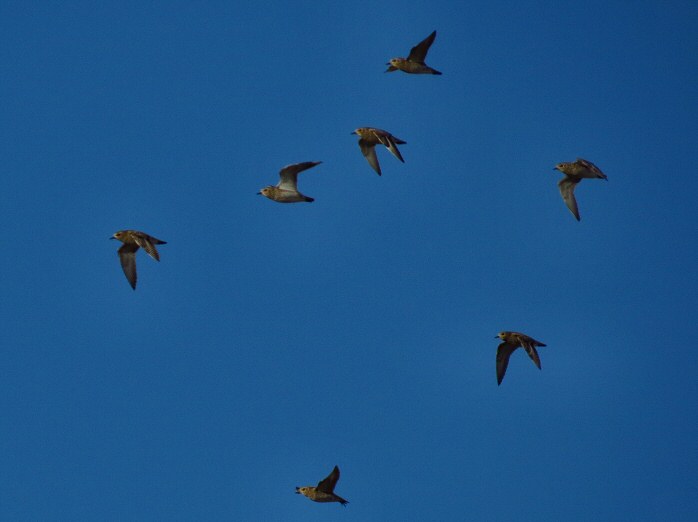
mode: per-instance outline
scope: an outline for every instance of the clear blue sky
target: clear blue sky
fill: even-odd
[[[0,393],[0,521],[537,521],[694,521],[698,515],[698,414],[696,145],[698,134],[698,5],[694,2],[385,2],[113,2],[1,2],[0,8],[0,217],[3,227]],[[111,235],[123,228],[137,228],[164,240],[159,264],[139,251],[137,292],[124,279]],[[585,180],[576,188],[582,221],[576,222],[558,195],[556,163],[580,157],[596,162],[610,180]],[[544,342],[540,372],[520,349],[513,355],[503,385],[495,384],[495,355],[499,330],[521,330]],[[403,140],[404,164],[378,149],[384,176],[373,173],[350,132],[361,125],[385,128]],[[302,161],[324,161],[300,176],[300,189],[316,202],[283,206],[255,194],[263,186],[276,183],[281,166]],[[383,74],[388,58],[404,55],[435,28],[439,32],[426,61],[444,76]],[[337,464],[343,473],[336,490],[351,504],[317,504],[294,494],[295,486],[316,484]]]

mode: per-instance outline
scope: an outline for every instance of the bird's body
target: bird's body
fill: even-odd
[[[154,260],[159,261],[159,253],[154,245],[166,244],[166,242],[142,232],[134,230],[122,230],[115,233],[110,239],[117,239],[123,243],[118,252],[123,271],[127,279],[134,290],[136,289],[137,275],[135,257],[137,250],[142,247]]]
[[[366,158],[369,164],[379,176],[382,174],[375,150],[375,146],[379,144],[383,145],[397,158],[404,163],[404,161],[396,144],[405,144],[406,142],[397,138],[390,133],[381,129],[369,127],[355,129],[352,133],[358,135],[360,139],[358,143],[363,154]]]
[[[296,493],[301,494],[316,502],[338,502],[345,505],[349,502],[335,494],[334,493],[334,489],[340,476],[340,472],[338,466],[335,466],[331,473],[326,478],[319,482],[317,486],[312,486],[296,487]]]
[[[607,180],[607,176],[595,165],[589,161],[579,158],[574,162],[565,162],[557,164],[553,170],[558,170],[566,175],[558,183],[559,189],[564,201],[571,212],[579,222],[581,218],[578,209],[574,191],[578,183],[583,179],[602,179]]]
[[[425,60],[428,51],[436,36],[436,31],[433,31],[428,37],[412,48],[407,58],[397,57],[390,60],[387,64],[390,67],[384,72],[392,72],[398,70],[412,74],[424,74],[441,75],[442,73],[426,65]]]
[[[527,335],[516,332],[504,331],[499,333],[496,337],[504,341],[498,345],[496,360],[496,371],[498,384],[501,384],[507,369],[511,354],[519,347],[523,347],[536,366],[541,370],[541,365],[540,358],[536,349],[537,346],[547,346]]]
[[[282,168],[279,173],[280,177],[280,182],[275,186],[268,186],[264,188],[258,193],[274,201],[282,203],[313,202],[314,198],[306,196],[299,192],[297,188],[297,179],[298,173],[313,167],[322,162],[303,162],[295,164],[289,165]]]

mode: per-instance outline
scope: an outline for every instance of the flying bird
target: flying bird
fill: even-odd
[[[142,232],[134,230],[122,230],[115,233],[110,239],[117,239],[124,244],[119,248],[118,253],[123,271],[127,279],[135,291],[137,279],[135,255],[137,250],[141,247],[155,260],[159,262],[159,253],[154,245],[166,244],[166,242]]]
[[[559,190],[567,206],[577,220],[580,221],[580,215],[574,193],[577,184],[584,178],[595,178],[607,180],[607,176],[595,165],[589,161],[579,158],[574,162],[563,162],[556,165],[552,170],[558,170],[566,175],[558,183]]]
[[[405,144],[406,142],[397,138],[388,132],[380,129],[367,127],[357,129],[350,134],[356,134],[360,138],[358,142],[362,153],[366,158],[371,167],[374,169],[379,176],[382,174],[375,150],[375,146],[379,144],[383,145],[397,158],[404,163],[404,161],[397,147],[397,144]]]
[[[335,494],[334,493],[334,489],[340,477],[340,471],[337,465],[335,466],[331,473],[324,479],[319,482],[317,486],[312,486],[296,487],[296,493],[301,494],[316,502],[338,502],[345,506],[349,502]]]
[[[297,188],[297,178],[299,173],[313,167],[323,162],[304,162],[285,166],[279,171],[280,181],[276,186],[267,186],[257,193],[274,201],[282,203],[309,202],[313,202],[314,198],[306,196],[299,192]]]
[[[505,375],[511,354],[519,347],[523,347],[536,366],[541,370],[541,365],[540,358],[536,349],[536,346],[545,347],[546,345],[524,334],[516,332],[502,331],[495,337],[504,341],[498,345],[496,360],[496,372],[498,385],[501,383]]]
[[[433,31],[428,37],[412,48],[407,58],[397,57],[390,60],[387,64],[390,67],[384,72],[392,72],[396,70],[401,70],[407,73],[416,74],[426,74],[441,75],[442,73],[426,65],[425,60],[428,50],[434,41],[436,36],[436,31]]]

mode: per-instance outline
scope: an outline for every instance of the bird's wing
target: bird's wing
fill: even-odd
[[[119,248],[118,253],[123,271],[127,279],[134,290],[136,289],[137,276],[136,267],[135,254],[139,247],[135,244],[127,244],[125,243]]]
[[[525,334],[517,332],[512,332],[512,333],[520,344],[529,343],[535,346],[540,346],[545,347],[546,345]]]
[[[539,355],[537,351],[533,342],[528,341],[521,344],[522,345],[536,366],[541,370],[541,363]]]
[[[507,369],[510,357],[513,352],[518,346],[510,344],[506,342],[503,342],[498,345],[496,360],[496,366],[497,380],[498,384],[501,384]]]
[[[413,62],[424,63],[427,53],[434,40],[436,36],[436,31],[433,31],[430,35],[418,44],[411,49],[408,59]]]
[[[135,241],[138,246],[143,248],[150,256],[157,261],[159,261],[159,254],[153,243],[154,238],[149,237],[145,234],[134,234],[133,236]]]
[[[404,160],[401,155],[396,145],[396,138],[389,134],[380,135],[382,134],[376,134],[377,137],[384,146],[397,158],[404,163]]]
[[[333,494],[333,491],[340,476],[340,472],[338,466],[335,466],[331,473],[324,479],[318,483],[316,490],[329,494]]]
[[[300,163],[288,165],[282,168],[279,173],[281,181],[277,186],[280,189],[297,191],[297,179],[298,173],[313,167],[321,163],[322,162],[303,162]]]
[[[381,174],[381,169],[377,157],[375,150],[375,145],[368,142],[362,138],[358,141],[362,153],[366,158],[369,164],[380,177]]]
[[[579,213],[576,200],[574,194],[574,190],[576,186],[582,179],[577,179],[567,176],[558,182],[558,186],[563,199],[569,209],[578,221],[581,219]]]
[[[595,174],[599,178],[603,179],[607,179],[607,177],[596,165],[589,161],[582,158],[577,158],[577,163],[581,165]]]
[[[547,345],[529,336],[526,336],[529,341],[535,346],[544,347]]]

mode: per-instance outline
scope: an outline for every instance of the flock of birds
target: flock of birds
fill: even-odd
[[[141,231],[131,230],[120,230],[109,239],[117,239],[123,243],[118,252],[123,271],[132,288],[136,288],[137,277],[135,256],[139,248],[143,248],[154,260],[159,261],[159,254],[155,246],[167,243]],[[575,161],[558,163],[554,168],[565,175],[557,184],[562,197],[569,210],[577,220],[581,220],[574,192],[576,187],[583,178],[608,180],[606,175],[590,161],[579,158]],[[280,180],[277,185],[264,187],[258,194],[280,203],[314,202],[313,198],[302,194],[297,187],[298,174],[319,165],[321,161],[310,161],[285,166],[279,171]],[[502,340],[497,349],[496,360],[496,373],[498,385],[502,382],[512,353],[522,346],[536,366],[541,370],[541,362],[536,347],[546,347],[543,343],[519,332],[503,331],[495,337]],[[384,145],[398,160],[405,163],[397,145],[407,143],[384,130],[371,127],[360,127],[351,133],[359,136],[358,146],[372,168],[380,177],[382,173],[375,149],[376,145]],[[387,72],[401,71],[411,74],[424,74],[441,75],[442,73],[425,64],[426,55],[436,36],[436,31],[412,48],[407,58],[394,58],[389,61]],[[333,492],[340,476],[340,470],[336,465],[329,475],[314,486],[296,487],[296,492],[316,502],[338,502],[345,505],[349,502]]]

